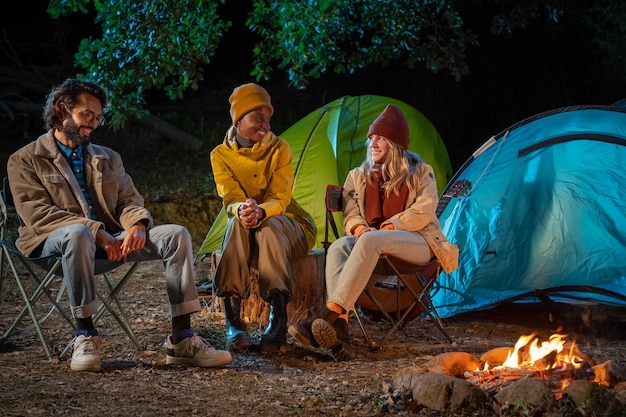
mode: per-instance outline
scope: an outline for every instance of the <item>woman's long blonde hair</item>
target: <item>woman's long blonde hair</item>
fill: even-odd
[[[369,146],[370,140],[367,141],[367,157],[360,167],[371,185],[373,178],[373,172],[380,171],[384,180],[383,190],[386,197],[390,196],[392,192],[399,194],[402,186],[406,183],[412,193],[417,189],[418,184],[416,183],[418,176],[413,175],[416,169],[424,162],[421,156],[408,150],[404,150],[394,142],[384,138],[389,145],[389,150],[386,159],[382,164],[376,164],[373,160]]]

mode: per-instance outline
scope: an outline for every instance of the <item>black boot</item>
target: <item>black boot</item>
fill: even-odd
[[[252,342],[245,325],[241,319],[240,314],[241,299],[231,295],[226,295],[224,299],[225,317],[227,344],[230,350],[244,350],[252,346]]]
[[[260,346],[261,351],[274,351],[279,350],[282,345],[286,344],[287,322],[287,308],[288,298],[286,294],[278,291],[272,291],[269,299],[270,307],[270,322],[268,326],[261,337]]]

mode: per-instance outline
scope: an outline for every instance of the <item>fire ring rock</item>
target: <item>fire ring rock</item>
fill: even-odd
[[[425,374],[414,376],[411,380],[412,399],[419,405],[438,411],[483,410],[489,402],[488,396],[484,391],[468,381],[446,375],[435,373],[425,373]]]
[[[537,412],[543,413],[555,410],[557,406],[557,402],[554,395],[546,382],[535,378],[523,378],[512,383],[504,388],[494,396],[495,403],[494,408],[496,412],[506,413],[517,407],[521,415],[542,415]]]
[[[465,372],[473,372],[478,371],[480,365],[479,361],[475,356],[465,352],[448,352],[435,356],[425,365],[430,372],[439,373],[458,378],[464,378]]]

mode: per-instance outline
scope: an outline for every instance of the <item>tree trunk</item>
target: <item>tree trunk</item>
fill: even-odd
[[[324,277],[325,257],[324,251],[320,249],[314,249],[305,257],[292,263],[293,289],[293,294],[287,306],[288,322],[292,324],[306,318],[323,306],[326,298]],[[259,288],[256,268],[251,268],[251,296],[241,302],[241,315],[244,322],[266,326],[269,322],[269,304],[262,300],[259,294]],[[213,272],[221,257],[221,253],[217,251],[211,255]],[[217,309],[223,310],[222,297],[214,297],[212,305]]]

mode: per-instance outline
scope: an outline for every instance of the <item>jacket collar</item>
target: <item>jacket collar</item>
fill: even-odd
[[[48,132],[42,135],[37,139],[35,147],[35,156],[51,159],[55,159],[59,157],[64,157],[56,144],[56,140],[54,137],[54,130],[49,130]],[[88,161],[89,157],[99,159],[109,159],[108,155],[101,146],[92,143],[88,146],[84,147],[83,157]]]

